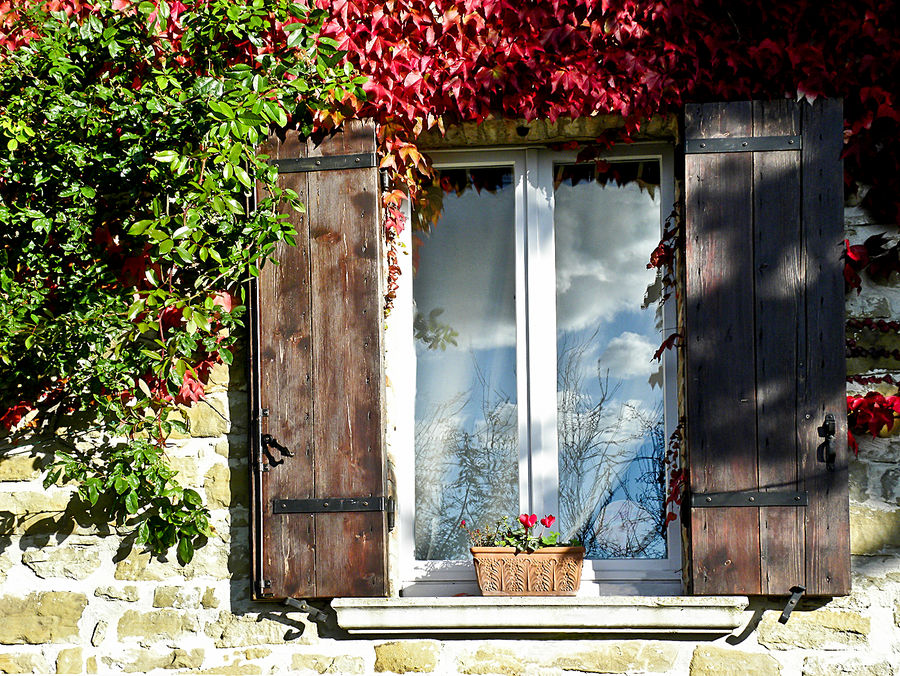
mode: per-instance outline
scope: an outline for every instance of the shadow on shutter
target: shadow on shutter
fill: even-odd
[[[295,190],[306,207],[306,214],[288,213],[297,232],[295,246],[280,242],[274,254],[280,265],[265,265],[253,290],[253,406],[255,422],[251,435],[254,454],[253,483],[253,547],[254,599],[386,596],[386,512],[382,412],[383,408],[381,242],[374,123],[349,121],[343,131],[316,144],[288,131],[285,138],[271,137],[261,150],[279,163],[281,185]]]
[[[693,590],[697,594],[789,594],[791,586],[805,586],[809,595],[846,595],[850,584],[842,263],[842,110],[840,101],[795,102],[783,101],[690,105],[685,115],[686,241],[685,303],[687,422],[691,498],[689,518]],[[835,415],[837,463],[830,470],[818,430],[828,413]]]

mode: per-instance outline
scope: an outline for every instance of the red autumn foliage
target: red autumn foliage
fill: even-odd
[[[884,429],[891,430],[896,419],[900,417],[900,394],[886,396],[878,392],[873,391],[861,396],[848,395],[847,399],[848,409],[848,427],[851,432],[866,433],[876,436]]]

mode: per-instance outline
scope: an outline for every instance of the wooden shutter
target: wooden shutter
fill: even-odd
[[[782,101],[689,105],[685,121],[686,216],[686,293],[685,302],[687,425],[691,497],[689,518],[693,591],[700,594],[787,594],[792,586],[801,585],[812,595],[848,594],[850,584],[842,261],[842,109],[839,101]],[[829,468],[826,444],[818,431],[827,413],[834,415],[836,462]]]
[[[289,131],[285,138],[272,137],[261,150],[280,163],[281,184],[296,191],[307,208],[305,215],[286,210],[297,231],[296,244],[280,243],[274,254],[280,265],[264,265],[256,285],[254,320],[254,409],[253,530],[254,598],[264,599],[386,595],[386,505],[382,415],[383,409],[381,243],[374,123],[349,121],[342,132],[315,144]]]

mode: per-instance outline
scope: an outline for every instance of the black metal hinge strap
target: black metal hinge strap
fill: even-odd
[[[289,597],[284,599],[284,604],[289,607],[292,607],[300,611],[308,614],[313,621],[320,622],[324,622],[327,620],[327,616],[319,609],[309,605],[305,600],[296,599]]]
[[[359,168],[370,168],[376,166],[376,156],[374,152],[343,155],[336,155],[316,157],[269,160],[269,163],[277,166],[280,173],[297,173],[334,170],[341,170]]]
[[[790,588],[791,595],[778,621],[783,624],[787,623],[791,613],[795,608],[806,589],[805,586],[797,585]]]
[[[692,508],[735,507],[795,506],[808,506],[808,493],[804,491],[772,492],[727,492],[692,495],[691,504]]]
[[[755,152],[797,150],[802,150],[802,136],[790,136],[733,137],[690,139],[685,140],[685,154],[691,154],[741,152]]]
[[[349,498],[301,499],[274,499],[273,514],[322,513],[347,512],[393,511],[393,501],[387,498],[378,496],[379,497]]]

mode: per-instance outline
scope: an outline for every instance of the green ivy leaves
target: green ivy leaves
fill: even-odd
[[[111,0],[102,0],[82,19],[33,7],[12,33],[28,24],[41,36],[14,50],[0,51],[0,153],[0,422],[17,423],[6,411],[35,409],[80,417],[56,435],[71,448],[57,457],[44,482],[74,481],[83,500],[133,534],[136,542],[161,555],[173,547],[184,564],[211,533],[208,511],[198,491],[181,486],[164,453],[170,433],[188,433],[177,408],[202,398],[204,377],[216,363],[232,364],[234,346],[244,327],[243,281],[258,272],[275,243],[296,234],[279,211],[302,208],[295,193],[279,188],[276,169],[255,148],[273,128],[291,124],[309,133],[315,112],[349,96],[363,98],[359,80],[348,69],[336,68],[341,56],[334,42],[317,40],[324,14],[292,0],[214,0],[174,5],[141,3],[134,12],[112,10]],[[265,197],[249,208],[257,185]]]

